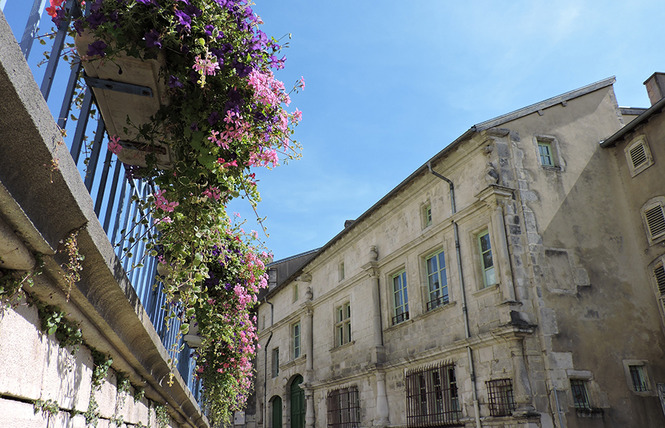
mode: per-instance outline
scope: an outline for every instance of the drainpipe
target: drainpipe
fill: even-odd
[[[273,336],[273,331],[271,331],[268,339],[265,345],[264,352],[264,384],[263,382],[264,390],[264,411],[263,428],[267,427],[267,391],[267,362],[268,348],[270,343]],[[273,319],[274,307],[272,303],[267,301],[267,296],[263,301],[271,306],[271,313],[270,326],[273,327]]]
[[[469,323],[468,309],[465,288],[462,266],[462,262],[458,227],[457,223],[453,220],[454,237],[456,250],[456,254],[462,302],[462,307],[465,330],[465,338],[470,339],[471,335]],[[477,428],[481,427],[477,387],[476,386],[476,375],[471,346],[467,344],[467,354],[470,371],[474,412],[475,420]],[[451,208],[452,215],[456,214],[456,208],[454,192],[454,185],[452,181],[446,177],[434,171],[431,166],[431,162],[426,163],[430,173],[439,178],[449,183]]]

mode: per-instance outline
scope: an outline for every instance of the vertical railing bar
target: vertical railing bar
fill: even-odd
[[[95,134],[92,150],[89,161],[86,168],[86,175],[84,183],[89,192],[91,193],[98,165],[99,158],[101,151],[102,141],[105,131],[105,126],[100,114],[98,116],[97,127]]]
[[[128,186],[130,179],[126,179],[122,180],[121,193],[120,197],[118,201],[118,206],[115,220],[114,224],[114,228],[112,236],[110,236],[111,244],[115,246],[116,244],[116,238],[120,222],[120,218],[122,213],[125,208],[125,204],[124,203],[126,190]]]
[[[125,243],[126,241],[128,250],[131,243],[130,238],[133,232],[130,222],[134,220],[136,216],[137,206],[135,202],[130,199],[127,214],[123,223],[125,232],[122,237],[120,248],[125,248]],[[120,259],[124,259],[123,266],[125,272],[127,272],[129,263],[131,258],[124,255]],[[132,192],[132,196],[134,196],[135,192]]]
[[[115,226],[112,244],[118,248],[118,257],[122,259],[123,228],[126,223],[129,211],[131,207],[130,203],[132,195],[131,192],[131,179],[128,179],[123,187],[121,194],[121,198]],[[124,216],[120,217],[124,210]],[[128,189],[130,194],[128,196]]]
[[[101,175],[102,179],[99,188],[97,198],[96,198],[94,210],[99,219],[102,204],[104,197],[109,174],[110,167],[112,160],[112,153],[108,150],[103,163],[103,167]],[[113,180],[110,184],[114,184]]]
[[[120,179],[120,172],[124,169],[122,164],[118,161],[115,162],[111,191],[109,197],[109,202],[107,206],[106,213],[104,220],[103,227],[108,236],[109,234],[109,229],[111,214],[115,205],[115,198],[117,191],[119,185],[124,187],[124,176],[122,182]],[[113,245],[113,241],[111,238],[111,242]]]
[[[83,137],[86,130],[89,117],[89,113],[92,102],[92,93],[89,87],[87,88],[85,93],[83,102],[80,110],[79,117],[70,152],[76,165],[78,162],[82,148],[83,142]]]
[[[28,58],[31,50],[35,35],[37,31],[41,15],[45,7],[46,0],[34,0],[32,8],[21,39],[20,46],[26,61]]]
[[[50,55],[40,89],[45,99],[48,100],[53,81],[64,45],[70,21],[68,20],[64,20],[59,23],[58,30],[55,37]],[[74,0],[68,0],[65,5],[65,9],[71,10],[74,14],[78,8]]]
[[[59,116],[57,119],[58,126],[62,129],[64,129],[67,123],[69,114],[73,100],[77,82],[82,68],[82,63],[79,61],[73,65],[70,72],[70,76],[67,83]]]

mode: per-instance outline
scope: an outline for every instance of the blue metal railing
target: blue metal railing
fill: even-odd
[[[15,16],[19,16],[30,8],[20,43],[21,49],[35,76],[41,73],[38,62],[30,56],[35,40],[40,39],[48,55],[40,89],[65,136],[65,141],[94,203],[94,209],[141,302],[171,358],[178,357],[177,369],[196,398],[199,399],[199,382],[193,377],[194,361],[191,357],[191,350],[178,336],[180,322],[174,317],[166,324],[165,296],[160,283],[155,286],[156,260],[146,254],[146,239],[150,239],[153,232],[149,215],[139,205],[136,199],[143,199],[156,190],[152,183],[133,178],[124,164],[114,158],[106,145],[106,130],[91,89],[86,87],[82,80],[83,67],[77,61],[69,70],[57,68],[68,43],[74,43],[67,34],[68,22],[63,22],[50,38],[42,37],[39,25],[45,9],[46,0],[34,0],[31,6],[26,0],[0,0],[0,11],[10,7]],[[79,13],[75,0],[67,0],[64,7],[71,8],[74,15]],[[172,350],[185,345],[177,357]],[[16,22],[9,21],[13,25],[13,32],[17,35]],[[47,26],[52,26],[46,14]],[[141,221],[144,217],[148,220],[147,224]]]

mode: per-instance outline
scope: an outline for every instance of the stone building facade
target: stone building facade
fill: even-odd
[[[665,180],[665,121],[660,100],[650,110],[619,108],[610,78],[474,126],[427,162],[314,254],[309,254],[299,269],[272,285],[258,310],[261,350],[257,358],[256,411],[246,417],[248,427],[423,427],[446,426],[491,427],[665,427],[665,416],[657,393],[665,381],[663,305],[665,294]]]

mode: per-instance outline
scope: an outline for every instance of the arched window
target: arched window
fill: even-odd
[[[303,381],[302,375],[297,375],[292,381],[290,387],[290,404],[291,426],[293,428],[305,428],[305,399],[304,390],[299,386]]]

